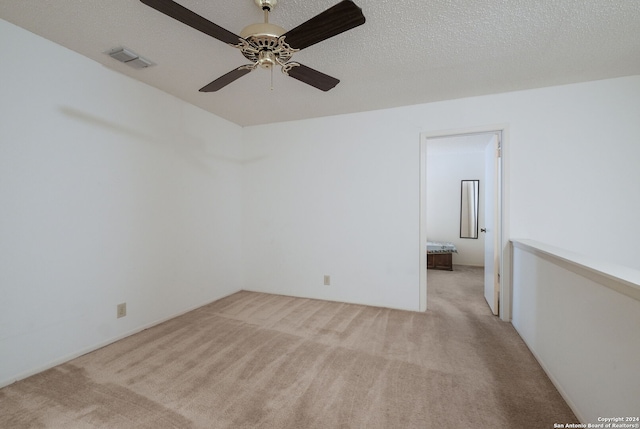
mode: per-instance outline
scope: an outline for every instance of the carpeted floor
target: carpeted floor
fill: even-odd
[[[0,428],[425,428],[551,428],[555,422],[577,422],[575,418],[510,324],[491,315],[482,295],[482,269],[457,266],[454,272],[428,271],[430,311],[421,313],[247,292],[238,293],[0,390]]]

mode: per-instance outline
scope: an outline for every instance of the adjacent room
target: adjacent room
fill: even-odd
[[[427,253],[427,279],[428,291],[458,289],[457,283],[476,284],[484,290],[485,277],[487,285],[494,285],[494,279],[499,271],[499,265],[494,262],[500,259],[494,241],[500,241],[497,232],[502,229],[497,215],[500,200],[496,195],[499,191],[500,173],[499,165],[496,159],[501,132],[481,132],[472,134],[430,138],[423,136],[426,162],[423,187],[425,194],[423,213],[426,217]],[[499,306],[490,295],[487,300],[493,313],[499,315]],[[441,274],[435,270],[447,272]]]
[[[409,1],[196,0],[0,1],[0,351],[0,427],[299,428],[552,427],[556,424],[600,423],[602,418],[622,417],[637,428],[640,405],[640,256],[637,217],[640,210],[640,5],[636,0],[535,2]],[[444,259],[431,259],[428,243],[436,243]]]

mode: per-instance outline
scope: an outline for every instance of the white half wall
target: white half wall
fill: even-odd
[[[640,271],[603,263],[597,260],[527,240],[527,242],[515,242],[513,268],[514,282],[518,287],[514,294],[513,325],[561,392],[582,423],[599,424],[598,417],[637,417],[640,406],[640,370],[637,365],[640,352],[640,337],[637,332],[640,322]],[[592,268],[601,266],[604,271],[598,271]]]
[[[0,20],[0,57],[7,59],[0,68],[0,299],[0,386],[122,337],[127,334],[241,289],[241,170],[240,158],[241,128],[150,87],[116,73],[84,57]],[[128,316],[116,320],[116,305],[126,303]]]
[[[455,100],[369,112],[244,128],[243,134],[246,162],[243,193],[245,217],[243,240],[246,289],[417,310],[419,298],[419,133],[459,132],[480,127],[509,128],[504,136],[505,224],[511,236],[527,237],[629,266],[640,267],[639,255],[640,229],[635,227],[640,206],[640,169],[636,168],[640,153],[640,75],[616,79]],[[322,286],[323,274],[332,275],[332,286]]]

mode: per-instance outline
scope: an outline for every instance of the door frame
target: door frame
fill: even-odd
[[[420,132],[420,181],[419,188],[420,192],[419,207],[419,307],[420,311],[426,311],[428,307],[427,296],[426,244],[427,238],[426,206],[427,176],[426,172],[427,164],[427,140],[437,138],[455,137],[476,134],[500,133],[501,155],[499,162],[499,179],[500,223],[499,227],[500,243],[500,265],[498,273],[500,277],[500,296],[499,317],[504,321],[511,321],[512,300],[511,261],[508,208],[509,187],[509,129],[508,124],[499,124],[469,128]]]

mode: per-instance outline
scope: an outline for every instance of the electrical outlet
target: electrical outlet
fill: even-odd
[[[331,283],[330,275],[324,275],[324,284],[325,286],[329,286]]]
[[[122,303],[117,305],[117,318],[121,318],[126,316],[126,303]]]

